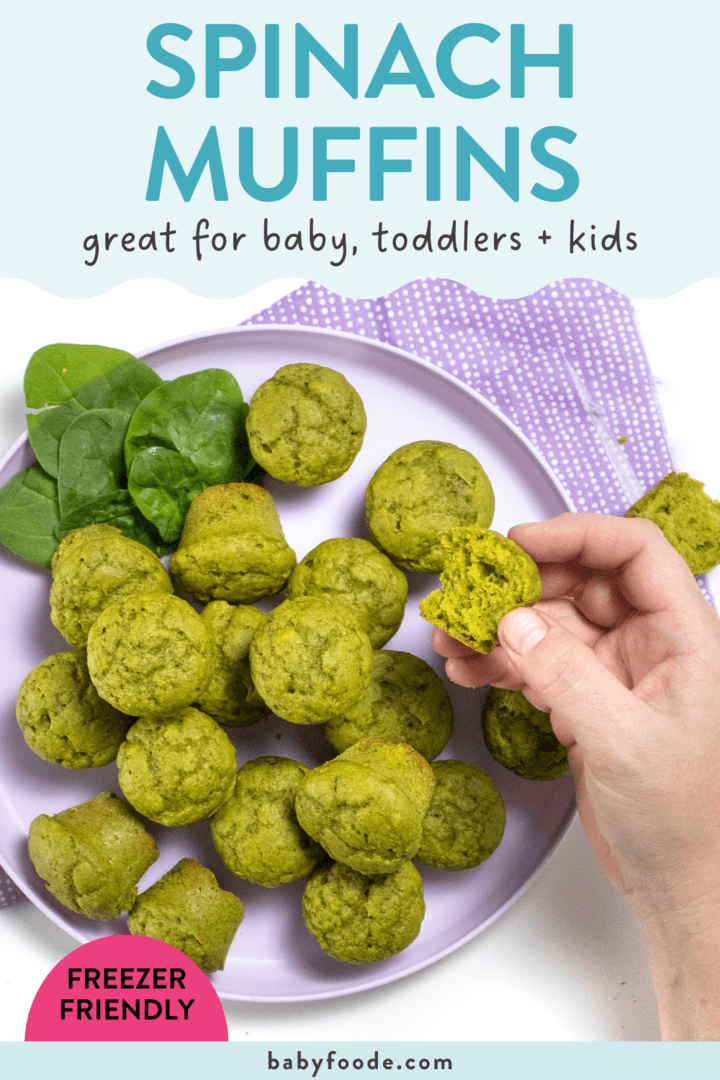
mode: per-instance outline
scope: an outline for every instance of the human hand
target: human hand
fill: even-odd
[[[531,609],[513,610],[499,625],[499,644],[490,654],[480,656],[436,629],[432,644],[447,660],[448,677],[465,686],[490,684],[522,690],[537,707],[549,710],[556,735],[568,748],[582,823],[599,862],[613,883],[625,892],[646,929],[666,1033],[685,1029],[669,1001],[668,969],[679,970],[679,950],[692,948],[695,959],[691,981],[711,954],[719,961],[720,946],[709,947],[708,937],[717,941],[720,922],[720,620],[703,598],[686,564],[651,522],[599,515],[565,514],[550,521],[514,527],[508,535],[537,561],[543,582],[543,599]],[[720,1003],[716,1004],[715,1035],[673,1037],[720,1037]]]

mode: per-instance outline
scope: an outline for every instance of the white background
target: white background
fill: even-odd
[[[361,994],[323,1002],[276,1005],[225,1002],[231,1040],[293,1041],[386,1040],[656,1040],[660,1035],[641,931],[623,900],[603,878],[576,821],[544,871],[508,913],[463,948],[429,968],[396,983]],[[287,278],[264,285],[244,297],[230,300],[205,300],[160,280],[136,280],[90,300],[60,300],[25,282],[0,280],[0,308],[3,312],[3,353],[0,362],[0,454],[24,431],[22,375],[32,351],[53,340],[103,343],[133,352],[184,335],[238,323],[301,283]],[[671,298],[636,302],[638,321],[659,392],[676,467],[704,481],[709,494],[720,498],[720,460],[715,439],[720,383],[720,280],[697,283]],[[35,992],[54,964],[78,944],[28,902],[0,911],[0,1040],[23,1040],[26,1017]]]

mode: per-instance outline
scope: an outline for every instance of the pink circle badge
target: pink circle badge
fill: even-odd
[[[228,1041],[227,1024],[221,1003],[209,979],[195,963],[174,947],[150,938],[134,935],[118,935],[98,939],[76,949],[58,963],[42,984],[35,997],[29,1013],[25,1034],[25,1041]]]

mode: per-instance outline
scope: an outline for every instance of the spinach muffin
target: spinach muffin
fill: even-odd
[[[210,486],[193,498],[186,516],[178,547],[170,562],[170,573],[177,592],[188,594],[203,603],[216,599],[236,603],[249,603],[274,595],[282,589],[296,564],[295,554],[285,540],[278,513],[271,495],[261,487],[249,482]]]
[[[475,526],[453,528],[441,541],[444,552],[444,569],[441,575],[441,589],[433,591],[420,603],[420,613],[426,620],[448,632],[451,636],[481,653],[488,653],[497,643],[497,628],[504,615],[516,608],[535,604],[542,596],[542,582],[536,565],[529,555],[511,540],[493,531]]]
[[[348,615],[347,610],[319,597],[302,597],[294,600],[287,600],[274,610],[256,632],[250,646],[250,663],[252,679],[260,696],[277,715],[293,723],[304,724],[322,723],[343,711],[360,698],[371,680],[372,650],[368,637]]]
[[[72,911],[100,921],[111,921],[133,906],[137,894],[136,883],[159,856],[157,846],[132,808],[111,792],[104,792],[93,799],[52,816],[40,815],[31,822],[28,846],[30,859],[38,875],[46,881],[48,889],[57,900]]]
[[[88,640],[87,656],[90,676],[101,697],[119,710],[134,716],[163,716],[196,700],[210,679],[214,651],[205,626],[200,616],[187,602],[177,597],[160,594],[140,594],[108,606],[92,627]]]
[[[168,826],[183,826],[212,815],[231,794],[235,780],[236,760],[235,750],[227,735],[212,719],[194,708],[186,707],[167,717],[141,717],[130,729],[118,753],[118,777],[121,790],[133,807],[152,821]]]
[[[203,609],[202,618],[214,648],[214,656],[210,680],[200,695],[197,704],[201,710],[226,726],[245,727],[256,723],[270,711],[258,694],[250,674],[249,651],[252,638],[267,617],[256,608],[244,605],[234,606],[224,601],[212,601]]]
[[[487,747],[493,758],[510,771],[525,779],[538,781],[555,779],[568,773],[569,767],[567,749],[559,741],[553,732],[549,714],[534,707],[521,692],[491,687],[485,699],[482,711],[482,729]]]
[[[332,859],[350,866],[361,874],[376,875],[391,873],[416,854],[421,840],[423,818],[428,806],[434,785],[432,767],[408,744],[393,739],[365,738],[337,757],[310,771],[299,784],[296,800],[296,814],[301,827],[323,847]]]
[[[374,652],[370,685],[358,702],[325,724],[324,732],[331,745],[340,753],[364,737],[372,736],[397,738],[410,745],[430,762],[442,751],[451,735],[453,726],[453,710],[449,695],[439,675],[422,659],[406,652],[385,650]]]
[[[625,513],[627,518],[642,517],[651,520],[661,529],[666,538],[686,561],[694,575],[704,574],[720,563],[720,502],[711,499],[704,491],[703,483],[693,479],[686,473],[671,472],[661,480]]]
[[[51,620],[70,645],[86,646],[89,631],[97,618],[108,605],[135,594],[146,593],[172,594],[172,583],[164,567],[156,555],[143,545],[122,535],[121,530],[106,524],[96,524],[75,530],[67,535],[58,545],[51,562],[53,581],[50,594]]]
[[[472,764],[450,759],[432,763],[435,786],[423,824],[423,831],[417,859],[427,865],[449,871],[458,871],[475,867],[488,858],[500,844],[506,824],[505,808],[501,794],[489,775]]]
[[[318,868],[308,880],[303,897],[302,910],[307,928],[323,949],[337,960],[357,964],[382,961],[398,953],[409,945],[418,935],[425,911],[422,878],[411,862],[405,862],[397,871],[382,876],[368,877],[342,864],[328,863]]]
[[[212,838],[216,849],[227,867],[240,877],[266,887],[273,887],[304,877],[311,872],[324,856],[324,850],[299,827],[295,811],[295,801],[298,785],[309,770],[297,762],[284,757],[260,757],[248,762],[238,770],[233,793],[212,817]]]
[[[494,515],[494,492],[482,466],[469,452],[449,443],[437,441],[420,441],[398,448],[376,471],[366,490],[365,501],[367,521],[374,541],[399,566],[407,570],[437,573],[443,569],[445,553],[440,538],[455,526],[476,525],[489,528]]]
[[[316,486],[335,480],[347,471],[361,447],[366,429],[366,414],[360,397],[343,375],[332,369],[318,365],[299,363],[282,367],[256,391],[252,398],[246,424],[250,450],[257,463],[276,479],[293,482],[301,486]]]
[[[324,541],[308,553],[292,572],[287,587],[288,599],[295,599],[301,596],[319,596],[352,611],[361,629],[367,633],[374,649],[383,647],[398,630],[403,618],[408,589],[406,576],[379,549],[366,540],[355,538],[337,538]]]
[[[100,697],[90,679],[85,650],[53,654],[32,670],[21,684],[16,707],[16,717],[24,738],[31,750],[46,761],[75,769],[104,766],[115,759],[133,718],[118,711]]]
[[[180,950],[207,974],[223,969],[229,949],[244,915],[243,903],[233,893],[221,889],[212,871],[190,858],[183,858],[177,865],[139,896],[128,917],[128,926],[131,933],[160,940]]]

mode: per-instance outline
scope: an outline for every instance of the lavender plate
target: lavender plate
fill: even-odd
[[[225,367],[236,376],[247,399],[282,364],[313,361],[339,369],[360,392],[369,418],[365,442],[351,470],[336,482],[313,490],[267,479],[267,485],[276,500],[288,541],[301,558],[322,539],[340,536],[367,536],[362,498],[371,475],[392,451],[408,442],[429,438],[452,442],[472,452],[482,463],[495,489],[497,506],[493,527],[504,533],[513,523],[550,517],[573,506],[532,445],[483,399],[453,376],[399,350],[347,334],[310,328],[245,326],[177,341],[148,351],[143,356],[166,380],[205,367]],[[341,964],[325,955],[304,927],[300,909],[302,881],[270,890],[234,878],[214,852],[207,820],[182,830],[150,825],[162,854],[140,883],[143,890],[184,856],[195,857],[215,871],[222,886],[239,894],[247,911],[223,971],[211,976],[220,997],[249,1001],[282,1002],[328,998],[357,992],[398,979],[438,960],[482,931],[519,897],[555,849],[575,814],[572,780],[536,783],[520,780],[492,761],[484,746],[478,721],[484,691],[449,687],[457,716],[453,735],[442,756],[470,761],[489,771],[499,786],[507,806],[507,829],[500,847],[483,865],[464,873],[446,873],[419,866],[424,879],[427,913],[418,939],[398,956],[370,967]],[[52,814],[107,790],[119,791],[115,764],[92,770],[67,770],[35,758],[23,741],[14,717],[15,698],[22,679],[42,658],[68,648],[49,620],[50,573],[26,563],[2,548],[0,562],[2,684],[0,694],[0,860],[20,888],[50,918],[80,942],[127,931],[125,920],[98,924],[68,912],[49,895],[28,861],[26,842],[30,821],[40,813]],[[332,756],[321,732],[269,717],[253,728],[231,732],[240,762],[265,754],[291,756],[311,767]],[[406,619],[388,647],[416,653],[442,673],[442,663],[429,646],[430,629],[417,612],[418,601],[437,584],[431,575],[411,574]],[[17,442],[0,465],[0,485],[35,459],[25,437]]]

